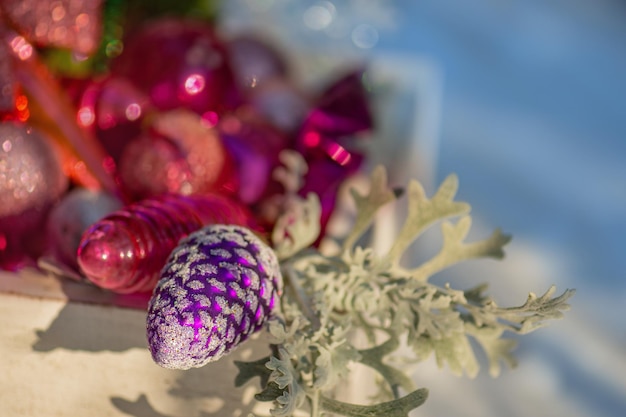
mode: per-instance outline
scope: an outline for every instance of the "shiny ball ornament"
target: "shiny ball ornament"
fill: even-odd
[[[217,130],[206,126],[200,116],[181,110],[155,115],[152,132],[146,132],[126,146],[119,161],[119,175],[122,185],[127,192],[137,200],[165,193],[173,193],[186,195],[216,192],[231,194],[236,191],[238,182],[232,158],[224,146]]]
[[[141,91],[148,95],[158,110],[168,110],[183,107],[200,114],[211,111],[220,113],[235,106],[237,99],[234,95],[234,80],[225,48],[214,32],[212,27],[203,22],[190,21],[170,18],[152,21],[125,40],[123,52],[110,63],[113,75],[126,78]]]
[[[239,226],[213,225],[201,229],[182,240],[170,255],[149,304],[147,323],[147,337],[154,362],[166,368],[185,369],[203,366],[224,356],[262,327],[269,317],[282,291],[282,278],[278,261],[273,250],[248,229]]]
[[[114,211],[122,208],[122,203],[118,198],[106,192],[91,190],[84,188],[75,188],[64,196],[52,209],[48,217],[46,230],[49,250],[50,254],[60,262],[77,270],[78,266],[76,256],[80,241],[83,234],[92,224]]]
[[[247,210],[235,202],[219,195],[190,196],[164,195],[135,203],[112,213],[94,224],[83,234],[78,250],[78,263],[81,271],[89,281],[98,286],[119,293],[151,292],[159,277],[159,272],[171,251],[183,237],[205,225],[219,223],[246,225],[250,224],[250,216]]]
[[[102,79],[90,80],[65,80],[64,87],[70,96],[74,98],[76,109],[76,121],[79,126],[91,130],[110,156],[118,163],[124,147],[140,134],[142,130],[141,124],[147,114],[154,110],[147,95],[140,91],[125,79],[108,76]]]
[[[21,259],[38,256],[43,249],[45,218],[51,205],[60,197],[67,187],[67,179],[63,173],[58,154],[48,139],[35,129],[23,125],[7,122],[0,124],[0,267],[11,269],[17,268]]]
[[[262,40],[257,37],[242,35],[228,41],[226,45],[229,55],[232,69],[236,84],[243,93],[257,88],[273,78],[286,78],[288,70],[286,60],[282,54],[278,51],[269,43]]]

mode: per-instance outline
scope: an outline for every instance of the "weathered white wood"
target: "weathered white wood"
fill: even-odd
[[[0,293],[0,416],[14,417],[21,416],[134,416],[138,417],[217,416],[246,416],[254,406],[251,396],[258,383],[250,386],[246,398],[247,404],[242,403],[246,389],[234,389],[233,383],[236,372],[233,359],[264,357],[268,352],[266,345],[249,340],[231,355],[218,362],[199,369],[176,371],[161,368],[152,362],[145,340],[145,314],[142,310],[64,301],[58,291],[61,287],[60,282],[53,278],[37,277],[31,274],[20,286],[9,273],[1,273],[0,280],[5,291],[9,282],[15,292],[39,293],[39,296]],[[51,297],[41,298],[45,294]]]

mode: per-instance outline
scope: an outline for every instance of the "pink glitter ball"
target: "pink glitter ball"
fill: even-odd
[[[158,110],[170,110],[181,106],[201,114],[210,111],[220,112],[233,108],[236,103],[236,98],[232,96],[234,81],[224,47],[210,26],[205,23],[173,19],[164,19],[151,22],[128,38],[125,42],[124,52],[111,63],[112,73],[117,76],[125,77],[139,89],[148,95]]]
[[[36,256],[41,252],[43,244],[43,228],[48,210],[52,204],[67,189],[67,180],[63,173],[58,156],[48,140],[36,130],[26,126],[12,123],[0,123],[0,267],[11,269],[19,268],[19,262],[27,256]]]
[[[223,145],[216,129],[208,127],[202,118],[193,113],[178,110],[158,115],[153,121],[153,132],[146,132],[126,146],[119,162],[119,174],[123,187],[134,197],[138,199],[158,195],[166,192],[186,195],[216,192],[231,194],[236,191],[238,182],[232,158]]]

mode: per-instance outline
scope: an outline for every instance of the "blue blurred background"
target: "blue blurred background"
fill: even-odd
[[[432,99],[429,119],[419,121],[437,127],[430,130],[428,162],[434,185],[454,171],[460,176],[460,198],[472,204],[476,236],[484,236],[496,226],[515,236],[503,262],[482,261],[449,271],[445,279],[469,283],[488,281],[501,305],[522,303],[528,291],[544,292],[551,284],[578,289],[566,318],[520,340],[518,368],[493,380],[483,372],[475,381],[454,377],[426,363],[415,376],[419,383],[432,389],[430,399],[414,414],[437,416],[574,416],[616,417],[626,415],[626,212],[626,2],[619,0],[480,0],[469,2],[445,0],[232,0],[224,4],[225,24],[231,31],[248,27],[267,27],[292,48],[363,57],[375,63],[393,58],[393,62],[427,63]],[[415,71],[414,77],[423,77],[423,71]]]

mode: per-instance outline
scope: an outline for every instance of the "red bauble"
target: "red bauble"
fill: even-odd
[[[107,77],[100,80],[94,80],[87,83],[74,82],[69,85],[71,94],[75,96],[77,111],[76,121],[80,126],[92,130],[107,152],[117,163],[126,145],[140,134],[142,120],[148,112],[153,111],[153,107],[148,97],[132,85],[129,81],[122,78]]]
[[[170,110],[181,106],[201,114],[210,111],[219,113],[232,108],[237,104],[234,95],[234,83],[225,48],[215,34],[211,26],[201,22],[172,19],[164,19],[150,22],[144,27],[133,33],[125,40],[124,52],[111,62],[111,71],[116,76],[125,77],[135,86],[149,96],[155,106],[160,110]]]

